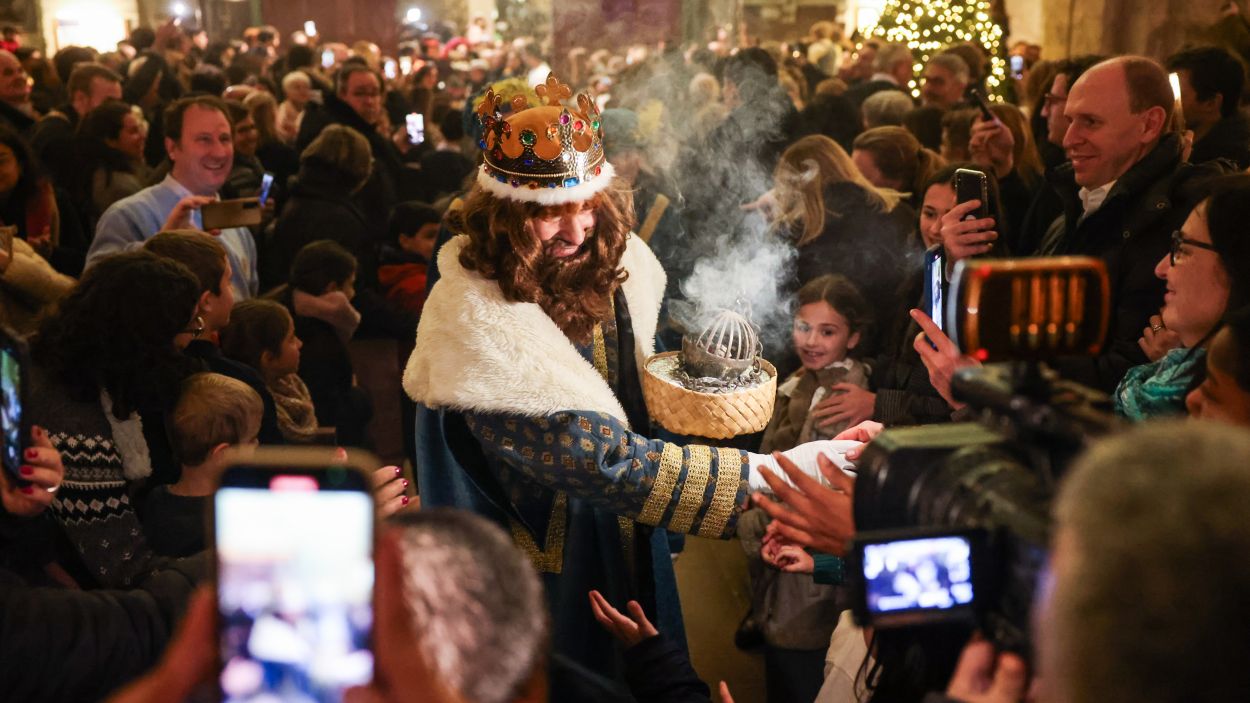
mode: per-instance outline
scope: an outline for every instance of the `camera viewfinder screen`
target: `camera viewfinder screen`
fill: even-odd
[[[3,425],[3,466],[13,475],[18,475],[21,463],[21,417],[22,413],[21,398],[21,368],[17,357],[11,349],[0,346],[0,412]]]
[[[371,681],[373,664],[371,649],[373,568],[372,551],[372,497],[363,491],[318,490],[312,477],[292,477],[284,486],[277,477],[269,489],[222,487],[215,496],[221,672],[220,684],[223,702],[286,701],[325,703],[340,701],[345,689]]]
[[[971,605],[974,597],[972,578],[971,545],[966,537],[947,536],[868,544],[863,547],[863,572],[866,588],[868,611],[878,614],[912,610],[945,610]]]

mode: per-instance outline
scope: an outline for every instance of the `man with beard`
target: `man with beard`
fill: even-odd
[[[451,226],[459,233],[438,254],[441,277],[426,301],[403,388],[423,407],[417,435],[419,480],[425,505],[453,505],[478,511],[506,528],[542,574],[551,614],[553,650],[611,679],[623,680],[623,663],[610,637],[593,621],[586,594],[596,589],[617,606],[636,599],[659,629],[685,642],[665,529],[715,538],[730,537],[750,490],[768,490],[761,468],[777,468],[775,459],[734,449],[679,444],[648,438],[650,424],[639,381],[641,363],[651,354],[666,275],[646,245],[632,233],[630,192],[613,181],[614,171],[603,155],[601,117],[587,96],[578,96],[576,109],[561,106],[572,92],[552,77],[536,91],[545,104],[527,110],[521,98],[506,119],[492,90],[477,113],[484,130],[485,163]],[[814,442],[792,450],[792,470],[819,476],[817,453],[836,451],[841,445]],[[850,481],[825,460],[825,476],[848,493],[845,510],[836,517],[850,536]]]

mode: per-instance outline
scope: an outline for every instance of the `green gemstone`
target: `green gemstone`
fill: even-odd
[[[600,129],[600,123],[598,120],[594,120],[593,122],[592,120],[592,129],[596,131]]]
[[[523,145],[528,146],[533,146],[536,141],[536,135],[532,130],[522,130],[520,136],[520,140]]]

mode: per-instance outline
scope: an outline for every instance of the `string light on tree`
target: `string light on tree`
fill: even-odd
[[[903,43],[910,48],[916,61],[917,76],[929,58],[949,46],[966,42],[974,42],[980,45],[991,58],[991,72],[986,78],[986,87],[993,98],[1001,100],[1007,88],[1007,66],[1002,49],[1003,29],[990,18],[990,0],[887,0],[876,26],[868,32],[869,36],[882,38],[889,42]],[[914,79],[909,85],[913,95],[919,97],[919,83]]]

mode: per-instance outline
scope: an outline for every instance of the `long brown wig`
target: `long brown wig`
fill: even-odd
[[[498,283],[507,301],[536,303],[573,342],[583,344],[590,340],[596,323],[606,320],[612,313],[612,297],[616,289],[627,277],[620,264],[626,245],[626,239],[634,224],[632,193],[617,181],[587,201],[551,206],[502,199],[479,187],[473,189],[461,210],[451,217],[450,224],[456,230],[469,236],[469,241],[458,257],[462,266]],[[533,219],[567,215],[578,212],[583,208],[594,209],[596,222],[578,254],[566,259],[555,259],[546,254],[543,244],[526,226]]]

